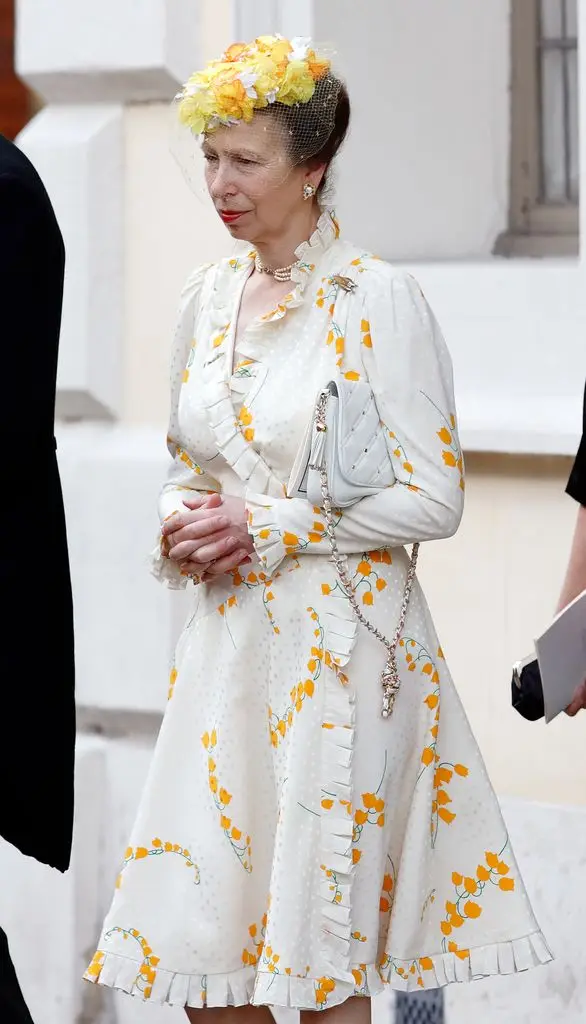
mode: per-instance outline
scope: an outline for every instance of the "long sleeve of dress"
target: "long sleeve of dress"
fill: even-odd
[[[183,500],[200,492],[216,491],[220,489],[218,483],[197,464],[181,444],[178,416],[179,397],[182,384],[189,378],[191,357],[196,341],[194,337],[195,323],[207,275],[213,271],[209,264],[198,268],[190,275],[181,294],[177,324],[173,339],[170,370],[171,399],[167,446],[172,459],[165,482],[159,495],[158,510],[161,524],[175,514],[184,510]],[[160,538],[151,557],[151,570],[154,576],[171,589],[184,589],[187,581],[176,564],[163,556]]]
[[[379,412],[387,433],[389,452],[397,483],[376,495],[366,497],[339,514],[336,530],[338,547],[343,554],[355,554],[378,548],[399,546],[451,536],[457,529],[462,515],[464,491],[463,461],[457,433],[451,360],[438,325],[416,281],[409,275],[382,263],[366,273],[363,300],[353,295],[346,333],[361,337],[362,365],[359,370],[341,368],[351,380],[366,373],[375,395]],[[269,573],[277,567],[286,554],[330,554],[321,511],[302,499],[274,498],[248,492],[247,497],[250,527],[258,554]]]

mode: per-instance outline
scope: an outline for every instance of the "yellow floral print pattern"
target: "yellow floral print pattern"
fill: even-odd
[[[214,349],[219,348],[224,342],[231,325],[228,323],[213,340],[212,345]]]
[[[434,785],[435,795],[432,805],[432,845],[435,844],[440,819],[447,824],[452,824],[457,815],[454,811],[449,810],[447,805],[452,803],[452,799],[446,787],[452,780],[454,774],[465,779],[469,774],[469,770],[464,764],[444,762],[438,762],[434,776]]]
[[[468,768],[461,763],[442,762],[437,752],[440,717],[440,677],[436,662],[422,643],[410,637],[401,637],[400,646],[404,650],[409,671],[414,672],[419,668],[422,674],[429,678],[432,689],[423,700],[430,712],[435,712],[430,730],[430,740],[424,748],[421,757],[421,766],[418,781],[429,767],[434,766],[434,794],[432,805],[430,829],[432,848],[436,843],[440,820],[447,824],[452,824],[456,817],[456,813],[449,809],[452,799],[446,787],[452,781],[454,774],[465,779],[469,774]],[[438,648],[437,657],[443,660],[443,650]]]
[[[249,947],[252,945],[252,951],[248,948],[244,948],[242,954],[242,961],[245,966],[257,966],[263,953],[267,921],[267,914],[264,913],[260,927],[253,922],[248,929],[250,938]]]
[[[255,365],[255,361],[247,358],[242,358],[237,364],[234,369],[233,377],[240,379],[244,378],[249,379],[254,377],[254,373],[250,369],[250,367]]]
[[[274,952],[271,946],[265,943],[262,954],[261,961],[262,968],[273,975],[284,974],[291,977],[293,973],[291,967],[282,968],[280,955]],[[310,972],[310,968],[308,965],[304,973],[293,975],[297,978],[307,978]]]
[[[237,598],[235,595],[231,595],[225,602],[218,606],[217,611],[222,617],[225,617],[227,607],[228,608],[232,608],[237,606]]]
[[[320,309],[324,309],[328,304],[328,312],[330,317],[333,315],[335,298],[337,294],[337,290],[335,289],[328,291],[322,286],[328,283],[329,279],[327,278],[322,278],[322,283],[317,293],[315,306]]]
[[[282,531],[277,527],[263,527],[254,534],[261,540],[268,540],[273,533],[281,537],[287,555],[291,556],[306,550],[312,544],[321,544],[325,538],[325,525],[320,517],[323,516],[323,510],[315,506],[313,510],[316,517],[308,534],[307,538],[300,537],[290,531]],[[333,525],[338,525],[342,515],[341,510],[334,510],[335,521]],[[254,518],[254,513],[250,513],[248,519],[251,530],[255,531]]]
[[[244,268],[244,267],[248,265],[248,261],[240,258],[233,258],[229,260],[229,264],[230,268],[237,272]],[[253,252],[249,255],[248,259],[253,258],[257,254]]]
[[[435,903],[436,895],[436,889],[432,889],[426,898],[423,904],[420,917],[421,924],[423,922],[426,912],[429,907]]]
[[[322,977],[315,981],[315,991],[316,1007],[321,1010],[326,1008],[328,997],[335,991],[336,983],[331,977]]]
[[[91,980],[96,981],[99,979],[105,959],[105,952],[98,950],[94,955],[90,963],[85,972],[85,976]]]
[[[316,624],[315,634],[318,644],[311,647],[311,655],[307,663],[308,677],[305,681],[300,682],[290,690],[290,696],[291,702],[282,714],[276,714],[269,705],[268,711],[269,721],[269,732],[272,745],[276,748],[293,724],[294,714],[301,712],[306,699],[311,699],[315,691],[315,685],[321,674],[326,655],[324,647],[324,632],[315,609],[311,608],[307,609]]]
[[[400,461],[403,471],[407,474],[408,478],[406,482],[409,489],[415,492],[419,491],[418,487],[412,483],[414,472],[414,468],[403,445],[399,440],[395,432],[387,428],[389,437],[394,443],[393,455]]]
[[[178,676],[178,672],[176,667],[174,666],[171,670],[169,678],[168,699],[169,700],[172,698]]]
[[[396,873],[393,861],[389,855],[386,856],[389,863],[390,871],[386,872],[383,879],[382,889],[379,904],[379,910],[381,914],[390,914],[394,900],[396,884]]]
[[[417,975],[417,986],[421,988],[425,987],[423,976],[425,972],[434,970],[433,960],[428,957],[423,957],[410,962],[401,961],[387,955],[385,955],[382,959],[379,965],[379,973],[392,971],[404,980],[408,979],[409,975],[413,976]]]
[[[336,365],[339,369],[342,366],[345,352],[345,338],[341,329],[337,323],[332,319],[330,323],[328,334],[326,339],[326,343],[328,346],[333,345],[335,346],[335,351],[337,356]]]
[[[351,262],[351,266],[355,268],[358,273],[365,273],[369,268],[364,264],[369,261],[380,261],[382,258],[370,253],[365,253]]]
[[[361,596],[362,603],[367,606],[373,606],[375,599],[375,595],[387,589],[387,581],[374,569],[374,564],[381,563],[388,565],[392,564],[392,556],[388,550],[365,553],[358,565],[353,580],[353,590]]]
[[[195,338],[192,341],[187,363],[186,367],[183,372],[182,379],[182,383],[184,384],[188,382],[190,374],[190,370],[194,360],[195,353],[195,349],[197,344]]]
[[[365,997],[369,995],[368,989],[366,972],[367,970],[366,964],[359,964],[357,968],[352,969],[355,985],[355,995]]]
[[[321,309],[327,308],[329,319],[326,342],[327,346],[334,345],[337,357],[336,364],[339,369],[343,366],[345,354],[345,339],[344,334],[338,323],[334,320],[335,304],[339,292],[343,285],[344,280],[349,280],[342,275],[333,275],[323,279],[317,293],[316,300],[316,306]],[[372,347],[372,341],[369,321],[362,319],[362,343],[367,347]],[[361,376],[357,370],[351,369],[346,371],[344,375],[348,380],[357,381]],[[362,259],[353,260],[352,266],[357,268],[360,273],[364,272],[362,265]]]
[[[153,952],[147,940],[135,929],[126,929],[116,926],[108,931],[104,936],[107,941],[113,933],[121,933],[124,939],[133,938],[140,946],[143,956],[143,960],[140,967],[134,984],[145,1000],[150,999],[152,992],[152,987],[155,981],[157,972],[156,969],[160,961],[159,957],[153,955]]]
[[[197,475],[203,475],[203,469],[198,464],[194,462],[185,450],[180,447],[176,447],[176,457],[186,465],[191,471]]]
[[[274,583],[282,577],[282,573],[278,570],[271,578],[264,572],[256,572],[252,571],[245,575],[237,568],[232,574],[233,583],[235,587],[243,587],[248,590],[252,590],[262,587],[263,591],[263,605],[272,628],[275,634],[280,634],[280,629],[275,620],[271,605],[275,600]],[[298,559],[295,559],[293,564],[286,571],[291,572],[295,571],[301,567]]]
[[[208,754],[208,782],[210,791],[220,815],[220,824],[224,833],[246,872],[252,873],[252,858],[251,839],[249,835],[244,837],[243,832],[233,824],[232,819],[225,814],[226,810],[232,800],[232,794],[219,785],[216,773],[217,765],[212,755],[217,745],[217,732],[214,728],[211,733],[205,732],[202,737],[202,743]]]
[[[392,555],[387,549],[371,551],[363,554],[352,578],[353,591],[360,596],[363,604],[370,607],[374,604],[376,594],[384,591],[387,587],[387,583],[383,576],[374,568],[374,564],[392,564]],[[324,582],[321,587],[322,593],[326,596],[337,591],[343,592],[341,585],[337,581],[334,586]]]
[[[264,323],[275,319],[279,319],[283,317],[287,311],[288,307],[293,299],[293,293],[288,293],[277,305],[275,308],[268,313],[263,315],[261,319]]]
[[[372,348],[372,343],[371,326],[369,321],[363,318],[361,322],[362,344],[367,348]]]
[[[151,848],[143,847],[128,847],[124,856],[124,864],[116,882],[116,888],[120,888],[122,883],[122,875],[127,866],[134,861],[135,862],[154,856],[161,856],[165,854],[172,854],[183,859],[186,867],[194,870],[194,883],[198,885],[200,882],[200,873],[198,865],[193,860],[189,850],[181,847],[179,844],[174,844],[170,842],[164,842],[157,837],[152,839],[151,844]]]
[[[467,921],[475,920],[481,916],[483,909],[479,902],[486,888],[491,885],[505,892],[512,892],[515,888],[515,880],[510,875],[510,867],[501,858],[507,843],[499,854],[488,851],[485,855],[485,864],[478,864],[475,876],[466,876],[458,872],[452,873],[452,882],[455,887],[455,901],[446,901],[445,905],[446,915],[440,926],[443,937],[442,946],[444,952],[453,952],[461,959],[468,959],[469,949],[460,949],[454,941],[448,941],[454,930],[462,928]]]
[[[340,888],[336,872],[322,863],[321,868],[328,882],[328,890],[332,893],[331,902],[335,904],[340,904],[342,900],[342,892]]]
[[[385,824],[385,800],[378,795],[383,787],[387,769],[388,756],[385,752],[385,759],[382,777],[376,792],[369,792],[362,794],[362,807],[353,810],[352,860],[356,865],[361,859],[362,851],[358,848],[364,828],[371,825],[382,829]]]
[[[332,810],[336,804],[336,800],[331,793],[324,790],[322,790],[323,795],[321,801],[321,808],[326,811]],[[339,798],[338,798],[337,802],[340,806],[343,812],[347,813],[349,817],[353,817],[353,810],[351,801]],[[334,726],[328,723],[322,724],[322,728],[334,728]]]
[[[281,974],[292,975],[291,967],[283,968],[281,964],[281,958],[266,941],[267,916],[265,912],[260,926],[253,924],[248,928],[250,939],[248,948],[244,948],[242,954],[242,961],[245,966],[260,967],[267,972],[276,975]],[[308,965],[303,974],[296,974],[295,977],[306,978],[311,971]]]
[[[436,410],[443,421],[442,427],[437,431],[437,435],[441,442],[445,446],[442,451],[442,458],[445,465],[458,471],[460,476],[460,487],[463,492],[465,488],[463,454],[456,431],[456,417],[452,412],[448,418],[428,395],[423,392],[420,392],[434,408]]]
[[[255,431],[252,425],[253,421],[253,416],[249,409],[243,404],[238,415],[239,424],[245,439],[249,443],[253,441],[255,436]]]

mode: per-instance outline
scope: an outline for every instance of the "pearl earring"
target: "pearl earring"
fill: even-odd
[[[316,194],[317,190],[315,186],[310,183],[306,183],[303,188],[303,197],[305,201],[312,199]]]

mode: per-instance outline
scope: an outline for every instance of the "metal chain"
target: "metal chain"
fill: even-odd
[[[393,638],[390,640],[367,619],[359,606],[347,568],[348,563],[347,556],[340,554],[336,540],[332,498],[329,492],[326,468],[320,467],[318,471],[320,476],[323,509],[326,522],[326,531],[330,545],[333,561],[343,590],[349,601],[359,622],[377,639],[387,648],[387,657],[381,680],[383,691],[382,717],[387,718],[392,714],[396,697],[400,687],[400,681],[396,661],[396,650],[404,629],[410,599],[416,572],[419,549],[419,542],[414,543],[404,589],[399,619]],[[316,409],[316,429],[322,433],[327,429],[325,419],[326,409],[329,396],[329,392],[321,392]]]

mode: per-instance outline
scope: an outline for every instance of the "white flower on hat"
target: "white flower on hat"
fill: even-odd
[[[257,92],[255,88],[256,83],[259,77],[257,73],[250,71],[243,71],[236,76],[245,88],[248,98],[257,99]]]
[[[291,41],[292,50],[289,56],[289,61],[302,61],[306,60],[311,43],[311,39],[308,37],[294,37]]]

